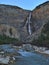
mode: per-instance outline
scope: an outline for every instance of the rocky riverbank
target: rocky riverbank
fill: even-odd
[[[23,44],[22,47],[27,51],[31,51],[35,50],[33,51],[38,52],[44,54],[49,55],[49,48],[45,47],[40,47],[29,44]]]
[[[26,57],[26,56],[30,56],[34,53],[33,52],[43,53],[41,54],[47,54],[49,57],[49,49],[45,47],[40,47],[29,44],[24,44],[20,46],[16,46],[11,44],[10,45],[6,44],[7,45],[0,45],[0,64],[10,64],[15,62],[16,61],[18,60],[16,59],[23,58],[23,56]]]
[[[48,55],[49,57],[49,49],[47,47],[43,47],[33,46],[33,47],[35,51],[36,52],[46,55]]]
[[[4,64],[2,65],[6,64],[10,64],[15,62],[17,58],[16,56],[20,56],[20,54],[16,51],[18,50],[14,49],[12,45],[5,44],[7,45],[0,45],[0,64]]]

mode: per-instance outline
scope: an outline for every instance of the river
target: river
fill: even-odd
[[[11,65],[49,65],[49,58],[47,58],[39,54],[33,53],[32,56],[28,56],[26,57],[20,58],[13,64]]]
[[[49,57],[47,57],[41,54],[33,52],[29,52],[20,50],[17,52],[21,54],[21,57],[17,57],[16,61],[12,64],[8,64],[11,65],[49,65]],[[9,49],[8,48],[12,49],[7,45],[2,45],[4,46],[0,46],[0,48],[4,48],[6,50],[7,48],[9,52]],[[14,51],[13,49],[12,51]]]

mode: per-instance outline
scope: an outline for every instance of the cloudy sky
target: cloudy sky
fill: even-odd
[[[14,5],[18,6],[24,9],[31,10],[32,10],[37,6],[42,3],[47,2],[45,1],[49,1],[49,0],[0,0],[0,4],[3,4]]]

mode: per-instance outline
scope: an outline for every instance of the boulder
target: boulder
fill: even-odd
[[[22,48],[27,51],[31,51],[32,49],[32,45],[30,44],[24,44],[23,43]]]

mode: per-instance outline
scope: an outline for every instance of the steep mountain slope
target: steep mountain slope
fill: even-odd
[[[39,27],[41,27],[49,21],[49,1],[47,2],[46,2],[36,7],[32,12],[32,22],[34,22],[35,31],[37,31],[37,30],[41,28]]]
[[[43,27],[39,36],[38,39],[35,39],[31,42],[34,42],[32,44],[40,46],[45,46],[49,48],[49,20]]]
[[[36,33],[37,35],[34,36],[35,37],[33,41],[33,44],[36,44],[36,45],[46,46],[49,47],[49,1],[42,4],[38,6],[32,11],[32,18],[35,24],[35,28],[37,30]],[[37,29],[39,28],[39,31]],[[37,36],[37,39],[36,39],[36,36]],[[41,28],[41,29],[40,28]],[[37,31],[38,31],[38,32]],[[38,37],[39,36],[39,37]]]
[[[31,35],[27,37],[27,41],[31,41],[35,39],[38,39],[38,37],[40,34],[43,27],[49,20],[49,1],[46,2],[38,6],[32,11],[31,12],[32,16],[31,17],[31,25],[32,31],[32,35]]]
[[[21,29],[22,31],[21,27],[23,27],[25,23],[25,20],[28,15],[29,11],[25,10],[24,10],[21,8],[14,6],[8,5],[0,4],[0,34],[2,34],[3,36],[3,34],[10,37],[15,38],[16,38],[20,39],[21,35]],[[12,35],[10,34],[10,30],[11,28]]]
[[[36,7],[33,11],[25,10],[16,6],[13,6],[0,4],[0,35],[4,35],[8,36],[12,38],[17,38],[17,39],[21,40],[21,41],[26,43],[27,42],[32,42],[34,40],[38,39],[38,38],[41,34],[41,32],[45,24],[47,24],[49,21],[49,1],[46,2]],[[31,14],[30,15],[30,13],[31,13]],[[30,34],[30,32],[31,32],[31,33]]]

